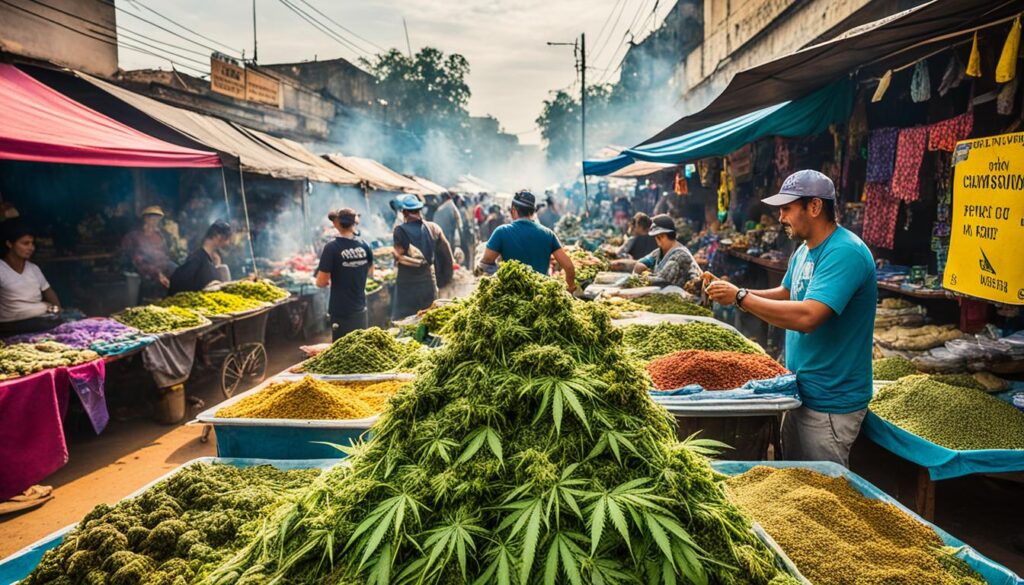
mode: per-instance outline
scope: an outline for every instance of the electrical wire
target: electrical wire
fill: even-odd
[[[634,13],[629,25],[623,34],[620,46],[615,49],[608,60],[605,64],[605,70],[609,69],[616,60],[619,59],[619,67],[621,67],[621,59],[624,59],[625,53],[620,59],[617,55],[625,48],[627,51],[631,41],[635,36],[633,30],[636,25],[641,14],[645,13],[646,9],[649,4],[649,0],[642,0],[636,11]],[[615,73],[605,73],[600,79],[598,83],[603,83]],[[625,41],[629,37],[630,41]],[[618,67],[614,69],[617,71]]]
[[[596,63],[608,46],[614,34],[614,31],[620,21],[622,16],[626,10],[627,2],[623,2],[612,26],[608,29],[608,33],[600,47],[595,44],[596,49],[594,53],[593,61]]]
[[[206,44],[194,40],[165,27],[150,20],[142,17],[117,5],[111,0],[95,0],[99,3],[114,7],[117,11],[162,30],[176,37],[193,44],[204,48],[212,52],[224,52]]]
[[[616,3],[615,3],[605,19],[598,33],[594,38],[594,48],[598,47],[612,17],[620,6],[626,0],[616,0]]]
[[[375,48],[383,52],[387,50],[383,47],[367,39],[336,21],[326,14],[317,8],[307,0],[298,0],[326,19],[333,24],[357,38],[369,44]]]
[[[139,7],[192,34],[207,41],[219,45],[237,55],[241,55],[241,51],[210,37],[204,35],[183,25],[161,13],[147,6],[139,0],[128,0],[133,7]]]
[[[280,0],[278,1],[313,27],[326,35],[351,51],[358,57],[360,57],[359,48],[352,44],[344,38],[338,36],[329,29],[325,27],[308,14],[287,0]]]

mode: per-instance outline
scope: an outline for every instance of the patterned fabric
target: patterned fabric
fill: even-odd
[[[920,170],[924,154],[928,133],[928,128],[923,126],[900,130],[894,168],[891,185],[891,193],[893,197],[908,202],[916,201],[919,197],[919,188]]]
[[[926,101],[931,98],[931,84],[927,60],[922,60],[917,63],[914,70],[911,83],[911,98],[914,103],[918,103]]]
[[[973,129],[973,113],[969,111],[964,114],[932,124],[928,130],[928,150],[952,152],[955,148],[956,143],[967,138]]]
[[[893,172],[893,164],[899,130],[895,128],[883,128],[872,131],[869,136],[868,153],[868,160],[866,180],[870,182],[887,182],[891,179]]]
[[[891,196],[887,185],[876,183],[868,183],[865,188],[866,201],[864,215],[864,224],[862,238],[864,242],[871,246],[889,249],[893,248],[900,201]]]

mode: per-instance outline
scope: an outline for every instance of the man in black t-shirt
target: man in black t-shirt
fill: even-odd
[[[319,264],[316,281],[317,287],[324,288],[330,285],[329,313],[332,325],[332,339],[336,340],[353,330],[366,328],[368,324],[365,289],[366,281],[373,273],[373,257],[371,248],[362,240],[357,237],[358,214],[352,208],[343,208],[327,214],[340,235],[324,247]]]
[[[653,224],[651,218],[646,213],[637,213],[631,221],[631,237],[618,249],[618,255],[620,258],[627,257],[638,260],[646,256],[657,248],[656,239],[648,234]]]
[[[169,280],[169,293],[173,295],[179,292],[190,291],[201,291],[211,283],[220,279],[217,266],[221,264],[220,252],[230,245],[233,231],[229,223],[223,220],[217,220],[208,229],[201,244],[200,248],[194,251],[183,264],[174,271]]]

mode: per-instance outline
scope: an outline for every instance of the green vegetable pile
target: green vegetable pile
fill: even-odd
[[[636,299],[633,301],[646,307],[645,311],[662,314],[674,314],[698,316],[710,317],[714,315],[711,310],[691,302],[684,300],[679,294],[650,294]]]
[[[873,377],[876,380],[886,381],[897,380],[905,376],[918,374],[920,373],[910,360],[902,357],[892,357],[875,359],[872,363]]]
[[[248,298],[225,292],[189,292],[181,292],[161,300],[156,305],[166,307],[177,307],[191,309],[207,317],[239,313],[260,308],[266,305],[263,301]]]
[[[583,229],[580,220],[576,215],[567,213],[561,217],[554,227],[554,231],[558,238],[563,241],[574,241],[583,236]]]
[[[420,324],[425,325],[429,331],[436,334],[440,334],[445,332],[445,328],[452,319],[462,310],[465,305],[464,300],[453,300],[453,301],[428,309],[421,317]]]
[[[266,280],[254,281],[245,281],[243,280],[226,285],[221,290],[222,292],[238,296],[249,299],[270,303],[274,303],[289,297],[290,293],[284,289],[277,286]]]
[[[196,464],[186,468],[135,498],[123,501],[115,506],[98,505],[65,537],[61,545],[45,553],[38,566],[22,583],[28,585],[83,583],[98,584],[174,585],[203,582],[211,569],[246,543],[260,525],[260,518],[311,482],[320,474],[319,470],[280,471],[268,466],[241,468],[225,465]]]
[[[641,288],[650,286],[649,274],[634,274],[630,275],[622,287],[628,289],[637,288]]]
[[[78,350],[54,341],[46,341],[37,343],[21,343],[0,346],[0,379],[22,376],[47,369],[59,367],[67,367],[95,360],[100,357],[96,352],[89,350]]]
[[[934,381],[949,385],[970,388],[982,391],[987,391],[987,387],[971,374],[961,373],[959,374],[933,374],[928,377]]]
[[[377,327],[372,327],[367,329],[353,331],[333,342],[329,348],[305,362],[302,367],[305,372],[329,375],[358,374],[388,372],[395,368],[398,363],[409,354],[420,350],[422,346],[414,341],[400,342],[385,331]]]
[[[1013,406],[977,389],[950,385],[935,381],[925,374],[905,377],[880,389],[870,404],[870,408],[876,415],[909,432],[943,447],[955,450],[999,449],[1024,449],[1024,414]]]
[[[364,292],[368,294],[374,292],[378,290],[382,287],[382,284],[376,280],[368,278],[364,286]]]
[[[653,326],[636,324],[625,327],[623,331],[623,342],[627,352],[634,357],[646,361],[683,350],[728,351],[755,354],[764,354],[763,350],[753,342],[733,331],[710,323],[692,322],[684,324],[663,323]]]
[[[609,264],[607,260],[603,259],[588,251],[580,248],[574,248],[568,251],[568,255],[575,269],[575,279],[578,285],[590,282],[594,279],[599,272],[608,270]]]
[[[249,567],[252,583],[354,584],[415,583],[431,584],[512,583],[693,583],[738,584],[794,583],[778,575],[771,552],[752,534],[750,522],[725,496],[721,480],[703,457],[719,444],[697,439],[677,443],[670,415],[649,399],[646,376],[621,352],[620,335],[597,304],[574,301],[558,283],[517,262],[505,262],[494,278],[485,278],[451,326],[452,334],[413,383],[399,391],[375,426],[370,442],[354,448],[348,464],[328,471],[292,506],[281,510],[245,548],[210,577],[214,583],[242,583],[232,577]]]
[[[131,307],[111,317],[117,321],[146,333],[164,333],[189,329],[209,324],[209,320],[194,310],[177,307],[161,307],[153,305]]]

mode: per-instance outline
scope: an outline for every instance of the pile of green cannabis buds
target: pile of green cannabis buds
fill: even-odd
[[[704,457],[716,444],[695,439],[678,443],[668,413],[649,399],[645,374],[622,353],[619,334],[602,307],[573,300],[558,283],[516,262],[505,262],[494,278],[485,278],[453,321],[447,343],[432,354],[426,367],[390,401],[369,442],[354,449],[347,466],[325,472],[293,507],[283,508],[245,548],[210,577],[214,583],[369,583],[612,583],[641,582],[741,584],[796,583],[775,568],[773,556],[750,531],[750,521],[726,499],[720,480]]]

